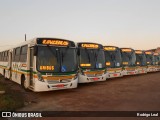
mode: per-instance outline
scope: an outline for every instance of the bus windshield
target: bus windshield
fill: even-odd
[[[45,46],[38,46],[37,64],[37,70],[41,72],[60,72],[58,73],[65,72],[72,72],[77,70],[77,66],[76,53],[76,49],[74,48],[61,47]]]
[[[76,50],[75,48],[71,48],[63,47],[64,48],[60,48],[60,52],[61,56],[60,59],[61,57],[61,71],[64,72],[69,72],[76,71],[78,68],[77,58],[76,55],[77,55]]]
[[[154,56],[151,54],[146,54],[147,65],[153,65]]]
[[[114,51],[105,51],[106,64],[107,66],[108,67],[114,68],[121,67],[122,60],[120,50],[118,49]],[[110,64],[107,65],[108,62]]]
[[[136,54],[136,61],[137,65],[142,66],[146,66],[146,58],[145,54]]]
[[[84,68],[95,69],[105,68],[105,60],[104,51],[101,49],[92,49],[80,48],[80,67]]]
[[[158,65],[160,65],[160,54],[158,57]]]
[[[134,51],[128,52],[123,52],[122,50],[122,54],[123,66],[135,66],[136,58],[135,52]]]

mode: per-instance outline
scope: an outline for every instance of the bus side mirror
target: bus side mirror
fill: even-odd
[[[34,56],[37,56],[38,52],[38,46],[34,46]]]

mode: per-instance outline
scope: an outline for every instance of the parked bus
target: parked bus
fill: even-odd
[[[78,75],[79,83],[85,83],[99,81],[105,81],[107,76],[106,77],[105,62],[105,57],[103,49],[103,46],[101,44],[85,42],[79,42],[81,43],[77,43],[77,47],[78,51],[77,52],[79,63],[79,73]]]
[[[160,53],[157,54],[159,54],[158,57],[158,71],[160,71]]]
[[[105,46],[103,47],[105,54],[106,69],[107,71],[107,78],[121,77],[123,76],[122,71],[122,62],[121,53],[119,48],[115,46]]]
[[[158,71],[160,71],[160,53],[157,54],[159,54],[158,57]]]
[[[160,54],[156,53],[154,53],[154,62],[156,70],[157,71],[159,71],[160,63]]]
[[[135,51],[131,48],[121,48],[122,59],[123,69],[123,75],[133,75],[137,74],[136,69],[136,58]]]
[[[150,51],[145,51],[146,58],[147,62],[147,72],[155,72],[156,70],[154,60],[154,53]]]
[[[78,74],[78,70],[77,55],[75,43],[71,41],[62,39],[52,38],[36,38],[31,40],[23,42],[22,44],[17,45],[14,47],[5,51],[1,51],[0,54],[0,73],[5,76],[4,77],[12,80],[17,83],[21,85],[26,89],[30,89],[36,92],[43,91],[58,90],[63,89],[76,88],[77,86],[78,80],[77,76]]]
[[[140,50],[135,50],[136,58],[136,64],[137,68],[136,69],[138,74],[147,73],[147,68],[146,57],[144,51]]]

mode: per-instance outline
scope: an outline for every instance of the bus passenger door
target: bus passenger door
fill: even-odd
[[[34,57],[34,50],[32,46],[30,49],[30,86],[34,87],[33,86],[33,71]]]

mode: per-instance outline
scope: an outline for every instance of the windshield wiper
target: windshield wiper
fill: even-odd
[[[95,62],[97,62],[98,53],[99,53],[99,49],[98,48],[98,52],[96,55],[96,51],[94,52],[95,54],[94,53]]]
[[[56,54],[53,52],[50,46],[47,46],[48,48],[55,57],[56,57],[58,63],[58,56],[57,58],[58,54],[56,48],[54,47],[56,51]]]
[[[86,52],[88,57],[89,63],[91,62],[90,59],[90,57],[87,49],[85,47],[85,52]]]
[[[68,46],[63,54],[63,50],[61,54],[62,56],[62,62],[63,64],[63,60],[67,52],[69,47]]]
[[[112,54],[110,54],[112,62],[114,63],[114,68],[115,66],[116,61],[115,63],[116,59],[115,61],[115,56],[112,52]]]
[[[124,52],[127,57],[129,60],[130,61],[131,60],[131,56],[127,53]]]

